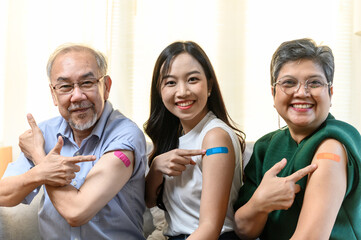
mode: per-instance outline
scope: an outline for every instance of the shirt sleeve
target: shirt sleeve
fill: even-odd
[[[14,162],[9,163],[5,172],[2,178],[8,177],[11,176],[15,176],[23,174],[30,170],[34,165],[31,161],[27,159],[23,153],[21,153],[18,159]],[[34,197],[38,194],[40,187],[39,187],[35,189],[21,202],[25,204],[30,204]]]
[[[133,152],[134,154],[135,160],[135,164],[134,168],[133,175],[140,169],[142,169],[142,165],[146,164],[146,146],[144,134],[136,127],[129,126],[128,129],[129,131],[118,136],[114,137],[112,141],[110,141],[105,150],[104,153],[117,150],[128,150]]]

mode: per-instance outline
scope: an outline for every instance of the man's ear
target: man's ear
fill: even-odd
[[[112,81],[110,77],[111,76],[106,75],[105,77],[104,75],[104,82],[105,86],[104,93],[104,100],[107,100],[109,98],[110,90],[112,85]]]
[[[58,102],[57,97],[55,93],[55,90],[53,89],[51,84],[49,84],[49,86],[51,93],[54,105],[57,106],[58,106]]]
[[[275,97],[275,87],[273,86],[271,86],[271,93],[273,97],[274,99]]]

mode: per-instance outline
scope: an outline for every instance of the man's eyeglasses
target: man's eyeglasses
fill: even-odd
[[[93,78],[91,78],[85,79],[75,83],[61,83],[57,84],[54,86],[51,85],[54,90],[58,93],[63,95],[70,94],[72,93],[76,85],[84,92],[91,91],[96,87],[99,81],[105,77],[105,75],[97,79]]]
[[[299,91],[301,85],[303,84],[306,92],[308,92],[313,95],[317,96],[321,94],[324,87],[326,86],[330,86],[333,84],[329,82],[325,83],[322,79],[316,78],[311,78],[307,80],[303,83],[296,79],[290,78],[284,78],[286,79],[281,79],[274,83],[273,86],[274,87],[277,85],[279,85],[281,89],[285,94],[290,95],[291,95]]]

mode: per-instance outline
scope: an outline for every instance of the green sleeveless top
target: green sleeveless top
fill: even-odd
[[[298,144],[292,139],[288,128],[281,129],[270,133],[264,136],[257,141],[254,146],[252,157],[245,170],[245,183],[239,193],[239,198],[235,205],[235,211],[249,200],[259,185],[266,171],[283,158],[287,158],[287,164],[283,170],[277,175],[280,177],[285,177],[310,164],[317,149],[322,141],[329,138],[336,139],[344,145],[347,151],[348,162],[347,167],[347,187],[345,197],[336,219],[330,238],[331,239],[361,239],[361,185],[360,181],[361,165],[361,137],[358,131],[350,125],[344,122],[336,120],[330,113],[325,121],[314,133],[307,137]],[[306,176],[297,183],[301,186],[301,190],[296,196],[293,205],[287,210],[277,210],[270,213],[267,222],[260,238],[263,239],[290,239],[295,230],[302,205],[307,181]]]

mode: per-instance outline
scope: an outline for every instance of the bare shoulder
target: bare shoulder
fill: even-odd
[[[343,144],[337,140],[335,139],[325,139],[319,146],[315,154],[313,161],[317,162],[319,164],[325,162],[324,160],[330,160],[330,161],[338,163],[347,162],[347,156],[345,148]]]
[[[216,147],[221,147],[222,143],[224,145],[230,146],[232,145],[232,141],[230,136],[229,136],[228,132],[223,129],[219,127],[217,127],[208,131],[205,136],[203,140],[202,146],[203,148]]]
[[[320,144],[318,149],[333,150],[333,149],[338,150],[344,150],[343,144],[340,142],[338,140],[329,138],[330,139],[326,139]]]

